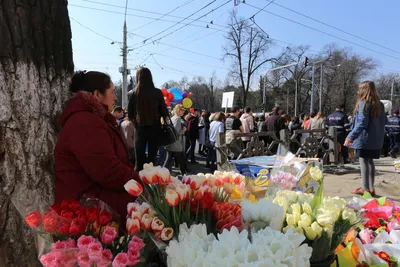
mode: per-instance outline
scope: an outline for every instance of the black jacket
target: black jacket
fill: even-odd
[[[275,132],[277,138],[279,138],[279,132],[283,129],[285,129],[285,125],[283,119],[279,114],[273,113],[272,113],[269,118],[265,121],[263,131],[271,131]]]
[[[325,126],[328,130],[329,127],[333,127],[337,128],[337,133],[340,134],[344,134],[350,130],[350,123],[347,116],[344,112],[337,110],[328,116],[326,121]]]
[[[136,126],[148,126],[160,124],[160,120],[163,116],[165,118],[169,116],[169,115],[161,90],[154,88],[150,88],[144,91],[145,96],[149,99],[146,102],[146,110],[151,110],[152,113],[156,115],[148,121],[143,121],[137,122],[137,97],[136,93],[133,93],[130,98],[128,105],[128,115],[129,119],[133,121]]]

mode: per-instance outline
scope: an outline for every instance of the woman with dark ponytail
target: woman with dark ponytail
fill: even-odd
[[[136,162],[136,171],[142,171],[144,163],[149,162],[155,163],[158,150],[159,147],[158,142],[161,126],[161,118],[167,118],[169,114],[165,104],[164,98],[161,91],[154,86],[152,75],[148,68],[139,68],[136,73],[136,92],[131,96],[128,107],[128,113],[129,119],[133,121],[135,126],[135,140]],[[148,151],[148,158],[146,161],[146,146]]]
[[[84,195],[96,197],[107,203],[121,215],[123,226],[125,220],[127,203],[135,200],[124,190],[124,184],[131,179],[139,180],[138,174],[134,170],[129,160],[128,153],[115,118],[110,112],[113,108],[116,98],[114,85],[109,76],[105,73],[90,71],[92,72],[79,72],[74,75],[69,89],[74,94],[67,104],[60,120],[62,128],[55,149],[55,166],[56,182],[55,191],[56,203],[66,199],[79,199]]]

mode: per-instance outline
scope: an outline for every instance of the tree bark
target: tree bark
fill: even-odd
[[[54,198],[53,153],[58,131],[57,119],[61,112],[64,104],[69,97],[68,85],[73,69],[71,37],[71,32],[66,0],[0,0],[0,177],[0,266],[12,267],[17,266],[39,266],[32,231],[26,227],[22,216],[27,212],[52,203]]]

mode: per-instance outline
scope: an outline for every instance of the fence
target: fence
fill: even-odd
[[[216,140],[217,160],[218,168],[222,170],[227,163],[228,165],[228,156],[234,154],[233,158],[238,159],[266,155],[274,155],[279,144],[282,144],[298,157],[314,158],[319,156],[326,162],[337,164],[339,151],[337,137],[337,130],[335,127],[331,127],[327,130],[295,130],[292,136],[288,130],[284,130],[280,131],[278,139],[275,132],[245,133],[234,133],[235,142],[226,145],[226,133],[220,133]],[[242,137],[247,137],[251,140],[247,142],[246,147],[242,148],[243,142],[239,139]]]

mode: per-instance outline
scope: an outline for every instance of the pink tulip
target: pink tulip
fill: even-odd
[[[132,219],[128,218],[126,223],[126,227],[127,231],[130,235],[134,235],[140,231],[140,221],[137,219]]]
[[[102,253],[103,257],[104,258],[105,258],[109,260],[113,259],[112,258],[112,253],[109,249],[105,249],[105,251],[104,249]]]
[[[136,236],[133,236],[131,240],[128,245],[128,249],[134,251],[139,251],[139,252],[143,249],[144,245],[144,241],[140,238]]]
[[[375,207],[371,208],[371,212],[375,213],[378,217],[384,219],[386,221],[387,221],[392,217],[393,213],[393,207],[387,206],[378,206],[380,207]]]
[[[371,244],[373,242],[374,236],[372,231],[368,229],[365,228],[360,231],[359,236],[363,244]]]
[[[102,252],[103,248],[101,244],[99,243],[94,242],[94,243],[89,244],[87,251],[88,255],[90,259],[91,260],[95,262],[98,261],[100,261],[103,255],[102,256]]]
[[[390,221],[387,225],[387,227],[390,233],[393,230],[400,230],[400,225],[398,221],[397,220],[394,220]]]
[[[58,241],[52,244],[51,247],[52,251],[68,248],[75,248],[77,247],[76,244],[74,240],[70,238],[70,239],[63,241]]]
[[[129,266],[133,266],[137,265],[140,261],[140,253],[138,252],[134,252],[128,251],[128,261],[127,265]]]
[[[86,253],[82,253],[78,254],[78,263],[79,267],[91,267],[93,263],[94,262],[90,259],[88,254]]]
[[[138,197],[143,191],[143,186],[139,183],[133,179],[129,181],[124,185],[125,190],[131,195],[135,197]]]
[[[128,257],[127,253],[119,253],[115,258],[113,262],[112,263],[112,267],[126,267],[128,263]]]
[[[94,242],[96,240],[91,236],[87,236],[83,235],[78,239],[78,243],[77,245],[79,249],[87,249],[89,245],[90,244]]]
[[[112,244],[115,239],[116,239],[118,234],[117,233],[116,229],[113,227],[107,226],[103,232],[101,238],[101,239],[104,244]]]
[[[45,254],[40,257],[40,261],[41,263],[44,267],[57,266],[56,264],[58,264],[57,261],[57,259],[55,253],[51,252],[46,254]]]

